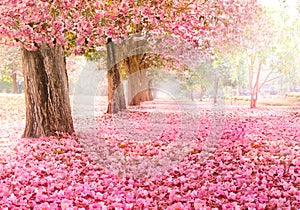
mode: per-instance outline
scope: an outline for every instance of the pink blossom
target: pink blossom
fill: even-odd
[[[181,202],[176,202],[178,203],[175,203],[166,209],[169,210],[184,210],[184,206],[183,205]]]
[[[62,199],[61,202],[61,206],[62,210],[66,210],[70,208],[72,206],[73,202],[72,200],[64,199]]]
[[[206,205],[206,201],[198,199],[197,198],[194,202],[194,206],[195,210],[200,210],[205,209]]]
[[[50,210],[51,208],[50,204],[47,202],[43,202],[45,203],[42,203],[34,207],[34,210]]]

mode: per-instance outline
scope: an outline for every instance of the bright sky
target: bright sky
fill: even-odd
[[[287,2],[288,6],[289,13],[292,17],[296,15],[297,13],[296,5],[297,1],[300,1],[298,0],[284,0]],[[280,6],[279,1],[280,0],[257,0],[263,5],[270,7],[278,7]]]

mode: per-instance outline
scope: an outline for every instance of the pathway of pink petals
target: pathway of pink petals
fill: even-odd
[[[198,132],[196,136],[198,145],[190,151],[177,167],[169,170],[162,174],[151,177],[118,177],[95,163],[74,137],[62,134],[57,137],[42,137],[38,139],[20,139],[24,125],[25,106],[21,97],[1,96],[0,101],[1,132],[0,141],[0,209],[7,209],[178,209],[300,209],[300,110],[295,108],[291,109],[266,107],[252,110],[245,106],[226,106],[226,121],[223,134],[214,156],[202,162],[198,161],[202,144],[209,133],[210,126],[209,117],[206,110],[199,120]],[[173,124],[166,129],[160,137],[151,142],[143,142],[138,144],[123,137],[111,128],[112,117],[104,115],[97,118],[98,122],[102,125],[99,131],[115,150],[119,150],[125,155],[154,156],[164,147],[172,142],[181,121],[177,110],[172,111],[171,105],[164,123]],[[130,119],[139,121],[141,131],[149,129],[149,102],[135,111],[130,111]],[[164,102],[167,107],[170,102]]]

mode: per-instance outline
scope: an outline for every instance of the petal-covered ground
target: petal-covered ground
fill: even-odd
[[[200,162],[201,150],[207,139],[211,135],[214,116],[209,104],[197,103],[197,111],[190,113],[181,110],[170,101],[157,101],[145,103],[140,107],[132,109],[117,116],[102,115],[95,117],[98,127],[96,136],[88,135],[84,138],[70,136],[61,134],[56,137],[44,137],[37,139],[21,139],[24,122],[25,106],[21,96],[2,96],[0,98],[1,133],[0,140],[0,208],[5,209],[179,209],[300,209],[300,109],[296,107],[265,107],[252,110],[245,106],[226,106],[226,117],[222,135],[213,154]],[[96,140],[101,140],[120,156],[143,159],[154,157],[165,151],[172,144],[182,149],[179,144],[173,144],[179,139],[188,141],[193,138],[194,146],[183,152],[183,159],[167,170],[152,176],[145,173],[145,176],[119,176],[106,168],[105,161],[97,160],[96,156],[101,154],[101,148],[94,147],[92,154],[85,146],[96,144]],[[82,128],[87,123],[82,120]]]

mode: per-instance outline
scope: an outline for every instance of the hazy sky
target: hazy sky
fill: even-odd
[[[291,16],[295,16],[297,12],[296,6],[296,2],[300,0],[286,0],[286,1],[288,4],[289,13]],[[280,5],[279,6],[279,1],[277,0],[257,0],[262,4],[269,7],[279,7]]]

